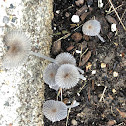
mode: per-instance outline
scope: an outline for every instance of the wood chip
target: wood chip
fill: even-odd
[[[87,12],[83,13],[80,17],[82,22],[83,21],[84,21],[86,17],[90,14],[90,12]]]
[[[85,65],[91,56],[91,51],[87,51],[89,52],[83,57],[82,56],[82,60],[79,64],[79,66],[81,66]]]
[[[82,38],[82,34],[77,32],[73,33],[75,34],[72,34],[71,38],[76,42],[79,42]]]
[[[85,5],[83,6],[78,10],[77,9],[76,15],[80,16],[81,15],[89,8]]]
[[[111,17],[113,16],[108,15],[105,17],[110,24],[117,24],[117,20],[116,22],[115,18]]]
[[[75,47],[71,45],[72,46],[70,46],[65,50],[70,51]]]
[[[55,54],[59,53],[61,49],[61,41],[57,41],[53,43],[52,49],[52,53]]]

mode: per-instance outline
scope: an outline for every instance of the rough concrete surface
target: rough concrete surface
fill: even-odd
[[[42,104],[44,100],[44,84],[42,76],[42,73],[45,67],[48,63],[48,62],[44,60],[34,56],[29,56],[28,60],[27,61],[24,65],[17,68],[6,70],[1,67],[0,70],[0,122],[0,126],[43,126],[44,124],[43,119],[42,108]],[[51,27],[51,21],[53,16],[52,11],[52,0],[22,0],[24,1],[18,0],[1,0],[0,6],[1,10],[0,21],[0,65],[2,62],[2,57],[5,53],[4,46],[2,39],[3,39],[3,36],[8,29],[17,28],[15,29],[20,29],[26,32],[29,37],[30,35],[32,42],[32,51],[38,52],[42,53],[46,55],[49,55],[50,48],[51,42],[51,36],[52,32]]]

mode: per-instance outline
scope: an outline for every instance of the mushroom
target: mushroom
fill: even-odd
[[[3,40],[5,44],[6,48],[6,52],[7,51],[3,58],[3,67],[6,68],[10,68],[18,66],[24,63],[26,60],[29,54],[31,48],[30,39],[27,37],[26,36],[23,32],[19,31],[12,31],[14,32],[10,32],[4,36]]]
[[[3,39],[4,42],[6,47],[6,53],[3,57],[3,61],[2,65],[3,67],[8,69],[11,68],[22,65],[27,59],[29,55],[33,55],[43,58],[52,62],[55,62],[55,59],[51,58],[39,53],[32,52],[31,49],[31,42],[30,38],[26,36],[24,32],[18,30],[14,30],[12,31],[11,31],[6,34],[5,35]]]
[[[56,56],[55,63],[59,65],[66,64],[71,64],[76,65],[76,61],[74,57],[69,53],[67,52],[63,52],[65,53],[60,53],[60,54]]]
[[[82,27],[83,34],[90,36],[98,36],[101,41],[104,42],[106,41],[101,37],[99,33],[100,33],[101,27],[100,22],[96,20],[90,20],[86,22],[85,22]]]
[[[54,122],[62,120],[66,118],[67,116],[67,107],[63,102],[59,101],[51,100],[46,101],[43,105],[43,113],[47,119],[48,118],[50,121]]]
[[[60,54],[56,56],[55,61],[55,63],[59,65],[59,66],[63,64],[74,64],[72,65],[76,66],[76,61],[74,57],[72,57],[74,56],[67,52],[63,52],[65,53],[60,53]],[[84,71],[79,68],[78,66],[77,68],[83,75]]]
[[[53,122],[59,121],[65,119],[67,116],[67,110],[68,108],[72,108],[77,106],[80,104],[78,102],[74,101],[71,105],[67,106],[64,102],[52,100],[47,100],[43,105],[43,113],[47,119],[48,119]]]
[[[60,66],[57,71],[55,78],[56,85],[57,85],[61,88],[63,88],[68,89],[73,87],[76,86],[79,80],[80,79],[85,80],[84,76],[81,75],[78,71],[77,67],[73,66],[75,65],[69,64],[64,64]]]
[[[47,64],[49,65],[44,69],[43,74],[43,80],[44,80],[46,84],[48,84],[50,88],[57,89],[57,87],[55,83],[55,77],[58,67],[58,65],[53,63],[49,63],[51,64]]]

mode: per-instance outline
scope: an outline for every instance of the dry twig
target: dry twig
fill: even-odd
[[[126,32],[126,28],[123,23],[118,14],[118,13],[114,7],[114,6],[111,1],[112,0],[109,0],[109,2],[111,5],[113,9],[114,10],[116,15],[124,29]]]

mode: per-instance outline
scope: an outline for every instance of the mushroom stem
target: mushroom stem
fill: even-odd
[[[61,90],[60,94],[61,92],[61,102],[62,100],[62,88],[59,90]]]
[[[79,78],[83,80],[87,80],[86,79],[82,74],[81,76],[81,73]]]
[[[42,54],[33,52],[31,50],[30,54],[36,56],[47,60],[51,62],[55,63],[55,59],[49,57]]]
[[[104,42],[106,41],[102,38],[104,37],[101,37],[99,34],[97,35],[99,39],[103,42]]]
[[[73,108],[79,105],[79,102],[74,101],[71,105],[67,105],[67,108]]]
[[[84,74],[84,71],[78,67],[77,66],[78,71],[82,74]]]

